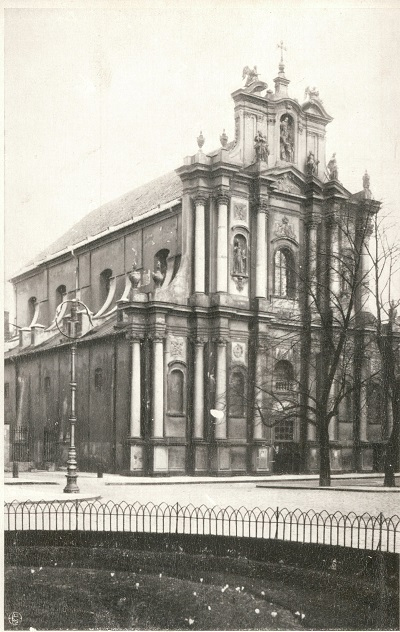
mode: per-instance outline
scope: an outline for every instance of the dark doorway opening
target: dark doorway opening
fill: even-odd
[[[298,444],[287,442],[275,443],[274,448],[274,453],[273,474],[298,474],[300,470],[300,453]]]

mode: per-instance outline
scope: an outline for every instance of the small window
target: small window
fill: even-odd
[[[44,389],[47,393],[48,392],[50,391],[51,381],[49,376],[46,376],[44,379]]]
[[[174,369],[169,373],[168,380],[168,415],[185,415],[184,379],[184,372],[180,369]]]
[[[275,426],[275,441],[293,441],[294,437],[294,424],[292,419],[285,419],[278,422]]]
[[[66,286],[64,285],[60,285],[56,290],[56,307],[62,303],[65,300],[66,296]]]
[[[29,325],[33,320],[35,314],[37,298],[35,297],[31,297],[28,302],[28,313]]]
[[[294,258],[292,252],[287,248],[282,248],[276,251],[274,259],[274,289],[275,295],[282,297],[293,298],[295,297],[295,275]]]
[[[103,305],[107,299],[109,293],[111,280],[112,276],[112,269],[105,269],[100,275],[100,305]]]
[[[7,399],[9,398],[9,384],[7,381],[4,385],[4,398]]]
[[[279,360],[275,365],[274,371],[275,383],[275,389],[281,391],[289,391],[293,390],[294,386],[294,373],[292,364],[286,360]]]
[[[103,386],[103,373],[102,368],[96,368],[95,373],[95,388],[97,391],[101,391]]]
[[[245,417],[245,377],[241,371],[236,370],[232,372],[230,380],[229,405],[229,415],[232,417],[242,418]]]

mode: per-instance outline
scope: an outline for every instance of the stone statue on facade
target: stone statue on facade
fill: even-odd
[[[140,271],[137,270],[137,262],[135,258],[132,264],[132,269],[130,273],[128,275],[130,281],[133,289],[137,289],[140,283],[141,279],[141,275]]]
[[[363,186],[364,190],[369,190],[370,188],[370,177],[367,171],[368,170],[366,170],[363,176]]]
[[[327,168],[329,180],[338,180],[338,170],[336,158],[336,154],[334,153],[332,157],[329,161],[327,165]]]
[[[290,117],[286,115],[281,119],[280,128],[280,158],[288,162],[292,162],[293,160],[294,147],[293,136],[293,123]]]
[[[320,100],[319,97],[319,92],[315,86],[313,87],[308,86],[305,91],[305,94],[304,99],[307,100],[314,100],[312,99]]]
[[[161,263],[158,259],[156,266],[156,271],[152,273],[152,277],[154,282],[155,288],[160,288],[164,280],[164,276],[161,270]]]
[[[268,162],[268,157],[269,153],[268,144],[265,136],[264,136],[259,129],[254,139],[254,144],[256,155],[256,162],[261,161]]]
[[[310,151],[308,156],[307,159],[306,166],[306,170],[308,175],[316,175],[317,173],[319,161],[315,160],[314,152]]]
[[[245,249],[237,238],[234,243],[233,254],[233,274],[246,274],[247,256]]]
[[[242,76],[242,80],[246,78],[245,87],[249,86],[253,83],[257,81],[259,75],[257,71],[257,67],[255,65],[253,69],[251,69],[247,66],[245,66],[243,70]]]

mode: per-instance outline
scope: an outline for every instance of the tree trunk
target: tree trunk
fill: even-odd
[[[396,487],[395,476],[395,472],[398,465],[399,457],[400,424],[399,411],[400,406],[399,406],[397,394],[396,393],[392,399],[393,421],[393,425],[391,435],[388,442],[386,452],[384,474],[384,487]]]
[[[319,420],[318,426],[319,430],[319,446],[320,456],[319,479],[319,487],[330,487],[331,483],[330,460],[329,435],[328,431],[328,427],[325,418]]]

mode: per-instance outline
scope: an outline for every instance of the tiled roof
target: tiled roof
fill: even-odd
[[[89,237],[94,236],[112,227],[138,217],[147,212],[182,196],[182,184],[178,175],[174,172],[170,172],[146,184],[139,187],[115,200],[111,201],[92,211],[77,223],[73,227],[27,264],[27,267],[42,260],[47,256],[52,255],[76,244]]]

